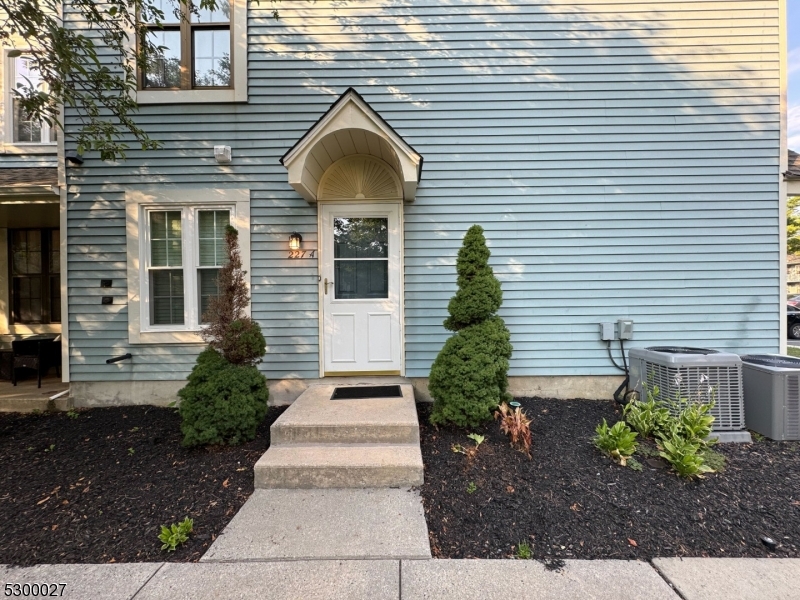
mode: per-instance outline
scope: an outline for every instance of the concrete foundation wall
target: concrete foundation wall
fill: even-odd
[[[185,384],[185,380],[174,381],[71,382],[70,394],[74,407],[89,407],[135,405],[154,405],[165,406],[178,400],[177,393]],[[610,399],[623,378],[619,376],[532,376],[532,377],[509,377],[509,391],[515,396],[533,396],[563,399],[583,398],[588,399]],[[379,377],[352,378],[348,377],[335,378],[329,377],[322,379],[289,379],[270,381],[270,405],[277,406],[290,404],[310,386],[324,383],[328,385],[385,385],[395,383],[411,383],[414,387],[416,401],[431,402],[427,378]]]

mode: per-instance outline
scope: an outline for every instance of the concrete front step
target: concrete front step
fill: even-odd
[[[419,444],[419,430],[412,385],[405,384],[400,386],[403,394],[402,398],[372,398],[353,400],[330,400],[335,386],[329,385],[312,386],[297,399],[272,426],[270,432],[272,446],[290,443],[313,444],[339,444],[344,443],[367,444]]]
[[[259,459],[254,468],[256,488],[333,488],[408,487],[423,484],[423,464],[419,444],[379,445],[359,444],[336,445],[324,444],[285,444],[273,446]]]

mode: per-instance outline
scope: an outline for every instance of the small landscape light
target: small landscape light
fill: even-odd
[[[517,408],[521,406],[521,403],[516,401],[512,401],[508,404],[513,408]]]
[[[300,249],[302,241],[302,236],[297,232],[293,232],[289,237],[289,246],[290,250],[295,251]]]

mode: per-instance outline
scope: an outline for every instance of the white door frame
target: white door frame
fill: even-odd
[[[351,205],[362,209],[371,206],[391,204],[398,206],[399,246],[399,279],[398,304],[400,324],[399,331],[400,341],[400,376],[405,377],[405,329],[404,306],[405,302],[404,283],[404,208],[402,199],[392,200],[375,200],[353,199],[352,200],[318,201],[317,206],[318,258],[318,298],[319,316],[318,320],[319,356],[319,378],[325,378],[325,361],[324,298],[322,269],[324,248],[324,241],[322,211],[322,206],[333,205]],[[375,375],[397,376],[396,372],[387,373],[375,372]],[[349,376],[346,372],[335,374],[335,376]]]

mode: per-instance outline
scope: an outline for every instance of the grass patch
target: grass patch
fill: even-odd
[[[800,347],[788,346],[787,349],[787,353],[788,355],[796,357],[800,357]]]

